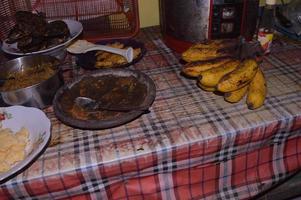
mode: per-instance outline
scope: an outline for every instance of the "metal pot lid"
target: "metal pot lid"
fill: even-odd
[[[130,78],[136,81],[145,88],[145,95],[141,95],[141,98],[138,106],[150,107],[155,99],[156,95],[156,90],[155,85],[152,79],[148,76],[140,71],[127,69],[119,69],[107,69],[97,70],[81,76],[66,84],[58,90],[54,98],[53,102],[53,106],[56,117],[62,122],[70,126],[82,129],[91,129],[89,130],[112,128],[129,122],[137,118],[143,114],[145,114],[145,111],[139,110],[134,110],[126,112],[110,111],[106,111],[109,117],[96,117],[94,118],[90,116],[86,118],[87,114],[83,112],[84,115],[79,115],[75,114],[70,110],[74,111],[74,104],[73,99],[80,95],[79,90],[75,89],[80,87],[79,85],[81,84],[81,91],[92,87],[90,82],[85,87],[84,81],[94,79],[98,81],[103,82],[107,84],[109,83],[104,81],[107,77],[124,78]],[[86,93],[89,95],[98,94],[99,96],[103,96],[109,92],[102,93],[101,89],[94,90],[92,91]],[[114,112],[109,114],[108,112]],[[79,117],[84,116],[86,117]]]

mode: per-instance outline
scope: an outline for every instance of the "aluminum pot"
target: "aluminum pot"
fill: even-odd
[[[168,35],[181,40],[188,42],[199,42],[208,39],[210,8],[211,0],[160,0],[160,21],[161,29],[164,35]]]
[[[52,56],[46,55],[35,55],[31,56],[27,56],[14,59],[7,62],[3,64],[0,68],[0,79],[6,79],[10,73],[15,72],[21,71],[28,68],[39,66],[44,63],[50,63],[55,71],[55,73],[49,78],[38,83],[24,88],[20,88],[15,90],[4,91],[0,91],[1,97],[4,103],[11,105],[19,105],[35,107],[42,109],[48,106],[52,105],[52,101],[58,89],[64,84],[60,67],[60,61],[56,58]]]

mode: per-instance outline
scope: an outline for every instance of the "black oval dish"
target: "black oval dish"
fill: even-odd
[[[129,76],[133,76],[138,79],[139,82],[145,84],[147,90],[147,94],[144,100],[140,106],[150,107],[155,99],[156,95],[156,90],[155,85],[152,79],[148,76],[140,71],[127,69],[123,69],[117,68],[119,69],[104,69],[91,72],[77,78],[60,88],[56,94],[53,101],[53,106],[56,117],[61,121],[66,124],[70,126],[82,129],[91,129],[89,130],[103,129],[115,127],[124,124],[133,120],[146,112],[144,111],[130,111],[123,114],[115,118],[108,120],[82,120],[74,118],[67,114],[62,108],[60,103],[60,99],[64,94],[64,92],[70,89],[73,85],[77,83],[83,78],[87,76],[93,76],[95,77],[107,75],[122,76],[124,77]]]
[[[145,48],[143,43],[135,40],[129,39],[116,39],[112,40],[107,40],[95,43],[98,44],[104,45],[117,42],[124,44],[126,47],[139,48],[141,49],[141,53],[136,57],[138,58],[133,59],[132,62],[120,65],[116,65],[109,67],[112,68],[124,68],[134,64],[141,60],[142,58],[146,53],[146,48]],[[79,54],[75,55],[76,59],[76,64],[81,67],[85,69],[91,70],[100,69],[104,69],[102,68],[96,68],[95,65],[96,61],[96,57],[95,55],[97,51],[90,51],[88,52],[83,54]]]

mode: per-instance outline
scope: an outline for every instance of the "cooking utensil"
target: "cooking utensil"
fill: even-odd
[[[46,80],[44,80],[38,83],[24,88],[20,88],[15,90],[4,91],[0,91],[2,99],[6,104],[11,105],[22,105],[36,107],[42,109],[52,104],[52,101],[56,92],[63,84],[63,80],[61,75],[61,71],[58,64],[60,61],[56,58],[51,56],[45,55],[32,55],[18,58],[9,61],[5,63],[1,66],[0,79],[7,79],[10,73],[19,72],[27,68],[38,66],[44,63],[53,63],[52,67],[56,71],[53,75]]]
[[[86,53],[89,51],[100,50],[105,51],[116,54],[120,55],[126,58],[127,61],[130,62],[133,60],[133,48],[131,47],[126,48],[128,49],[124,49],[114,48],[109,46],[96,44],[91,43],[85,40],[77,40],[77,41],[68,47],[67,50],[69,53],[78,54]]]
[[[95,112],[100,109],[101,110],[116,111],[123,112],[134,111],[132,110],[139,111],[148,112],[149,110],[149,106],[109,106],[102,104],[103,103],[92,99],[88,97],[84,97],[80,96],[80,97],[75,98],[74,102],[78,105],[85,109],[88,112]]]

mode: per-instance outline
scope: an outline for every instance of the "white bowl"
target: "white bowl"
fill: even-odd
[[[6,181],[11,178],[19,172],[20,172],[30,163],[39,156],[42,151],[46,148],[51,136],[51,122],[47,117],[44,112],[36,108],[31,107],[17,106],[12,106],[8,107],[0,107],[0,112],[1,118],[4,117],[4,118],[1,122],[3,128],[10,128],[14,132],[18,132],[23,126],[29,130],[29,142],[26,147],[25,152],[26,150],[26,155],[24,160],[18,162],[8,171],[0,174],[0,184]]]
[[[66,23],[69,29],[71,37],[65,42],[53,47],[46,49],[38,51],[28,53],[24,53],[19,50],[17,46],[17,42],[12,44],[8,44],[5,39],[2,45],[2,49],[5,53],[16,56],[24,56],[37,54],[41,54],[54,56],[58,58],[58,59],[62,59],[66,54],[66,48],[74,39],[80,35],[83,30],[83,28],[82,24],[78,21],[67,19],[62,20]]]

